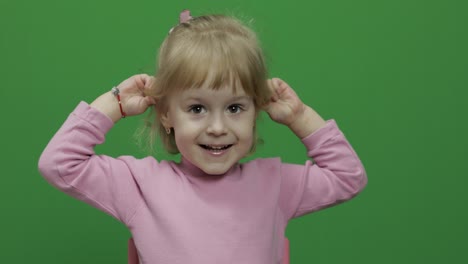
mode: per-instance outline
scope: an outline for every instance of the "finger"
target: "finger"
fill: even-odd
[[[137,74],[137,78],[142,82],[138,83],[143,85],[140,86],[139,84],[139,88],[144,88],[148,87],[148,86],[151,82],[151,80],[152,76],[150,76],[147,74],[139,74],[138,76]]]
[[[143,82],[145,85],[145,87],[150,80],[150,76],[147,74],[141,74],[140,77],[141,77]]]
[[[146,96],[150,96],[154,94],[152,91],[154,90],[154,86],[156,79],[156,78],[152,76],[148,76],[148,78],[145,84],[145,87],[139,90]]]
[[[275,85],[272,79],[269,79],[268,81],[268,85],[271,92],[271,96],[270,100],[272,101],[276,101],[278,100],[278,96]]]
[[[156,79],[154,76],[148,76],[147,80],[145,84],[145,88],[149,89],[150,88],[151,88],[154,83],[155,83]]]
[[[289,84],[282,80],[278,78],[275,78],[277,90],[276,91],[279,97],[285,97],[283,98],[290,97],[295,97],[297,96],[295,92],[290,86]]]
[[[145,79],[149,77],[147,74],[143,73],[141,74],[137,74],[136,77],[143,79]]]
[[[275,86],[277,93],[281,93],[281,91],[285,89],[286,83],[282,80],[279,78],[274,78],[273,81],[275,84]]]
[[[262,111],[263,110],[269,114],[270,112],[271,106],[271,102],[270,102],[266,104],[262,107]]]
[[[145,101],[147,105],[147,106],[154,105],[156,104],[156,100],[152,97],[151,96],[147,96],[145,97]]]
[[[144,86],[145,85],[144,74],[137,74],[139,75],[135,75],[134,78],[133,78],[138,89],[141,91],[141,90]]]
[[[135,80],[137,88],[143,95],[145,89],[148,85],[150,78],[150,76],[146,74],[139,74],[135,76]]]

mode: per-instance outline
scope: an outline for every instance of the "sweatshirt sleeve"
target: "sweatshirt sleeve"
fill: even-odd
[[[367,176],[364,167],[356,153],[336,124],[334,119],[327,121],[325,126],[301,140],[307,149],[308,156],[314,160],[308,160],[305,165],[285,164],[281,164],[281,205],[288,219],[294,218],[332,206],[350,199],[357,195],[367,185]]]
[[[108,117],[84,102],[80,102],[51,140],[41,155],[38,165],[40,172],[47,181],[60,190],[109,214],[124,223],[128,222],[135,211],[140,199],[137,180],[127,164],[133,162],[131,157],[112,158],[104,155],[96,155],[94,151],[95,146],[104,142],[105,134],[115,125]]]

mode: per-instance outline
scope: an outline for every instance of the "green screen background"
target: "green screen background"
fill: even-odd
[[[334,118],[359,155],[368,172],[369,184],[357,198],[341,205],[293,220],[288,224],[287,235],[291,241],[291,263],[468,263],[467,165],[468,151],[467,99],[468,77],[468,2],[455,0],[439,1],[396,0],[392,1],[355,0],[299,1],[216,1],[210,0],[188,1],[106,1],[0,0],[0,27],[1,215],[0,263],[126,263],[126,242],[130,235],[124,226],[107,215],[54,189],[38,173],[37,162],[41,152],[54,133],[81,99],[89,102],[133,74],[153,73],[156,51],[168,31],[177,21],[179,11],[188,7],[194,16],[207,13],[233,14],[245,20],[253,19],[267,57],[271,77],[280,77],[290,83],[304,101],[327,119]],[[281,156],[285,162],[304,163],[305,149],[288,129],[272,122],[265,114],[259,122],[260,134],[265,142],[253,157]],[[131,154],[140,157],[146,155],[133,143],[132,136],[143,117],[124,119],[116,125],[98,151],[112,156]],[[157,159],[177,158],[158,153]]]

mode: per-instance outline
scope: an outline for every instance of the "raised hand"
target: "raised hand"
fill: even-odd
[[[126,116],[131,116],[141,114],[151,105],[156,103],[155,99],[147,95],[155,80],[155,78],[146,74],[137,74],[125,80],[118,85],[119,93],[123,111],[125,112]],[[107,115],[115,122],[119,120],[122,116],[117,99],[111,92],[107,92],[99,97],[91,103],[91,107],[93,107]]]
[[[269,114],[270,118],[276,122],[286,125],[300,138],[304,138],[326,124],[326,122],[311,108],[303,103],[292,88],[284,81],[278,78],[273,78],[267,81],[272,93],[270,101],[265,108],[266,112]]]
[[[146,95],[154,82],[155,78],[146,74],[139,74],[131,77],[125,80],[116,87],[120,90],[121,103],[124,111],[128,116],[137,115],[145,112],[148,107],[156,103],[154,98]]]
[[[271,119],[279,123],[283,124],[287,126],[291,125],[295,120],[304,110],[305,106],[299,98],[295,92],[287,83],[282,80],[278,78],[274,78],[267,81],[269,86],[272,93],[269,104],[265,108]]]

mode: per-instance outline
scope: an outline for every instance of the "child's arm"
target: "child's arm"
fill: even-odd
[[[281,185],[280,206],[288,219],[329,207],[352,198],[360,192],[368,182],[365,170],[359,158],[339,128],[334,120],[325,121],[311,108],[303,104],[294,91],[282,80],[276,78],[268,81],[273,94],[270,104],[265,108],[271,118],[275,121],[288,126],[301,140],[307,149],[307,154],[315,162],[307,161],[305,165],[287,164],[281,164]]]
[[[41,173],[47,181],[62,191],[99,209],[106,212],[125,223],[129,220],[135,211],[137,206],[141,201],[139,185],[145,174],[139,169],[143,167],[159,166],[153,159],[138,160],[132,157],[126,156],[115,158],[104,155],[96,155],[94,151],[95,146],[104,142],[106,133],[112,128],[121,115],[117,99],[109,92],[96,99],[91,107],[82,101],[69,116],[65,122],[50,141],[41,155],[38,166]],[[151,85],[151,77],[144,75],[136,75],[123,82],[119,86],[124,109],[128,115],[134,115],[144,111],[149,104],[155,102],[150,99],[145,99],[141,90]]]

